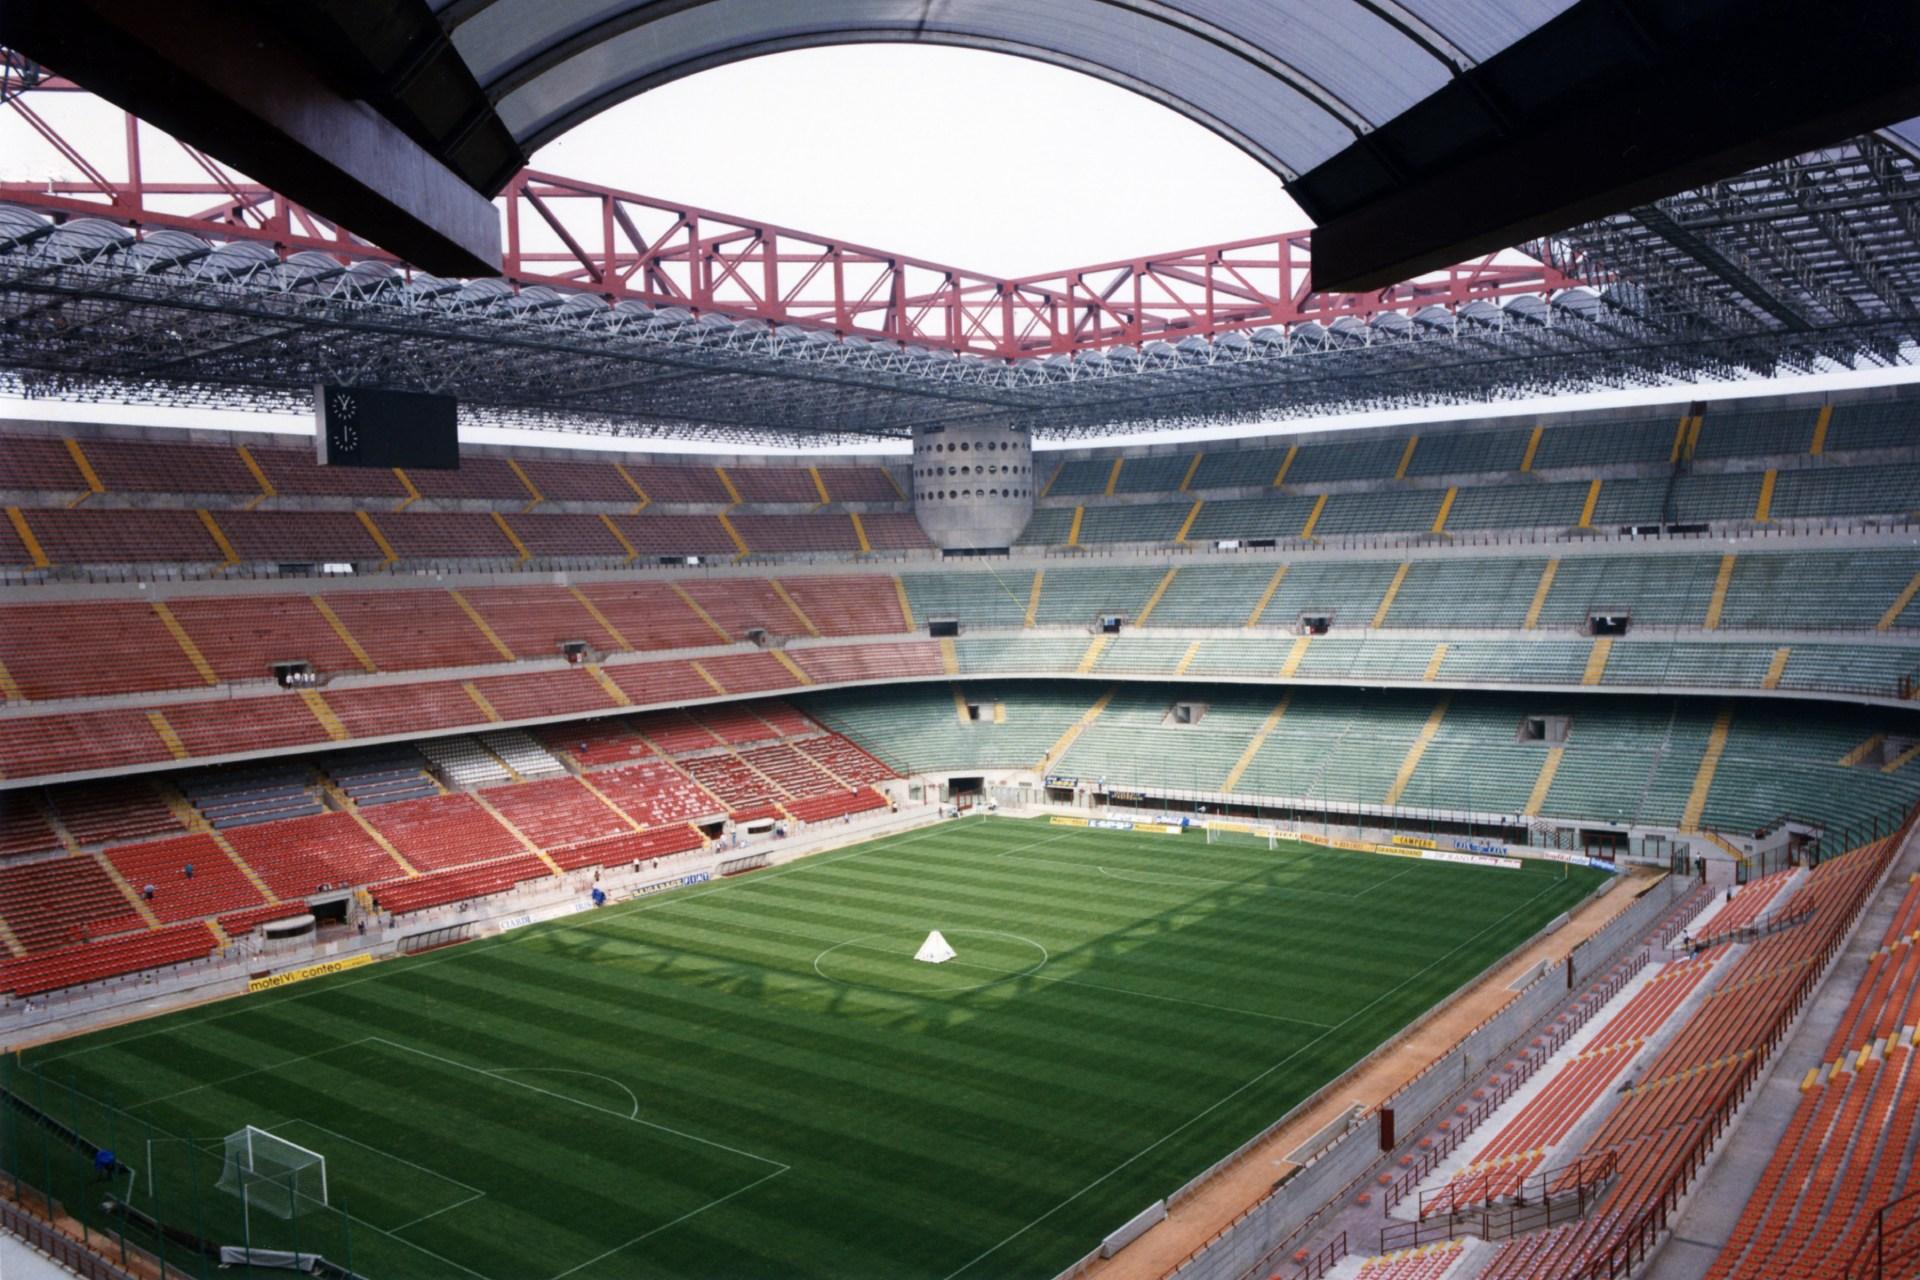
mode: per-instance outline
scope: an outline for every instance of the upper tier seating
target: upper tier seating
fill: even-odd
[[[860,636],[895,633],[912,628],[903,615],[900,597],[893,578],[877,575],[838,575],[805,577],[783,577],[778,580],[820,636]]]
[[[161,689],[190,688],[207,683],[182,648],[173,639],[157,613],[146,603],[73,602],[56,605],[0,606],[0,659],[27,698],[60,698],[110,693],[132,688]]]

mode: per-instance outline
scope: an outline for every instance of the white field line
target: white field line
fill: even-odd
[[[952,1280],[1097,1187],[1260,1082],[1380,1002],[1423,975],[1453,954],[1524,909],[1540,896],[1553,891],[1558,884],[1549,884],[1546,888],[1397,984],[1354,1011],[1346,1019],[1299,1046],[1278,1061],[1063,1200],[948,1274],[943,1280]]]
[[[551,1280],[560,1280],[619,1252],[676,1226],[694,1217],[748,1192],[788,1171],[786,1167],[781,1167],[750,1183],[683,1214],[679,1217],[632,1238],[592,1258],[556,1274]]]
[[[785,1171],[792,1167],[780,1161],[665,1125],[633,1116],[624,1116],[615,1111],[587,1101],[500,1076],[487,1069],[456,1061],[431,1052],[405,1045],[376,1036],[367,1038],[393,1049],[427,1058],[449,1066],[475,1073],[506,1084],[651,1129],[671,1134],[697,1144],[710,1147]]]

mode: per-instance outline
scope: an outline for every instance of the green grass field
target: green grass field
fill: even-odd
[[[595,1280],[607,1277],[1051,1277],[1102,1235],[1219,1158],[1592,890],[1601,874],[1547,864],[1512,872],[1291,846],[1285,849],[977,817],[887,838],[739,879],[642,899],[500,937],[43,1046],[10,1067],[15,1092],[121,1156],[135,1208],[223,1240],[242,1238],[240,1199],[217,1188],[222,1136],[250,1123],[325,1155],[333,1211],[248,1215],[255,1245],[318,1251],[376,1280]],[[0,1128],[13,1167],[76,1206],[99,1200],[78,1160],[9,1107]],[[937,967],[910,959],[929,928],[943,929],[959,958]]]

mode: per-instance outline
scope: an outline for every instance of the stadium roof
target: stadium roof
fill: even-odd
[[[471,422],[771,442],[905,435],[913,425],[995,417],[1055,437],[1269,418],[1287,413],[1409,406],[1912,361],[1920,338],[1920,167],[1905,127],[1828,147],[1577,227],[1562,235],[1369,295],[1321,295],[1308,282],[1315,235],[1294,232],[1010,280],[542,173],[516,175],[501,198],[508,278],[463,280],[425,276],[278,193],[226,172],[198,152],[209,182],[142,185],[133,158],[75,152],[83,178],[1,186],[0,303],[0,387],[35,397],[304,410],[316,381],[436,390],[459,397]],[[45,127],[27,100],[66,86],[0,69],[0,100]]]

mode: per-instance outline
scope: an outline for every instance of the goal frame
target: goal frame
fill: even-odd
[[[249,1214],[256,1206],[275,1216],[292,1219],[299,1210],[296,1199],[305,1199],[311,1207],[325,1209],[330,1207],[326,1156],[265,1129],[250,1124],[226,1137],[223,1168],[219,1186],[238,1195]],[[283,1148],[311,1158],[306,1164],[290,1164],[279,1173],[263,1173],[259,1168],[255,1147],[256,1138],[265,1138]],[[279,1213],[272,1202],[262,1203],[253,1188],[263,1182],[285,1189],[287,1212]],[[302,1178],[311,1177],[314,1170],[318,1172],[319,1192],[317,1197],[299,1185]],[[244,1151],[245,1165],[236,1160],[236,1151]]]

